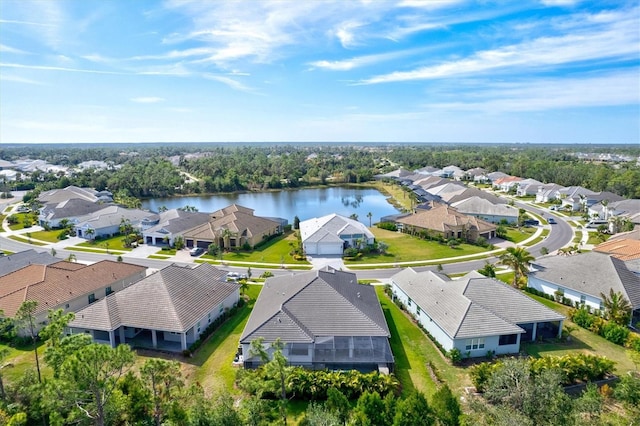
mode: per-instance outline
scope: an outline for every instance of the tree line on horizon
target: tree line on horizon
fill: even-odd
[[[204,145],[182,147],[177,144],[168,146],[134,146],[130,152],[123,152],[121,147],[111,149],[107,146],[73,150],[62,150],[53,146],[36,150],[32,147],[0,148],[0,159],[11,160],[28,156],[71,167],[83,161],[100,159],[112,165],[107,170],[93,169],[80,171],[70,176],[36,171],[25,181],[15,184],[15,189],[42,190],[61,188],[71,185],[107,189],[114,193],[124,191],[135,198],[164,197],[179,194],[188,194],[267,190],[305,187],[311,185],[360,183],[373,180],[375,175],[402,167],[410,171],[426,166],[441,167],[454,165],[466,170],[480,166],[489,172],[498,171],[524,178],[532,178],[545,183],[553,182],[563,186],[582,186],[595,191],[609,191],[627,198],[640,198],[640,165],[631,161],[612,164],[587,162],[578,158],[572,153],[585,147],[492,146],[443,145],[439,146],[322,146],[318,145],[214,146],[208,148]],[[634,156],[640,155],[640,149],[630,146],[598,148],[597,153],[605,151]],[[198,155],[191,158],[187,149],[197,149]],[[197,178],[196,182],[187,178],[184,171]],[[168,158],[173,156],[179,157],[175,165]]]

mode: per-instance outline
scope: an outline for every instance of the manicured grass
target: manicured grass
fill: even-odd
[[[597,232],[591,232],[593,233],[589,233],[589,238],[588,236],[587,244],[597,245],[603,242],[608,240],[611,236],[607,234],[600,234]]]
[[[2,370],[2,375],[6,385],[8,383],[13,383],[17,381],[29,370],[36,371],[35,356],[32,344],[16,347],[0,344],[0,349],[8,349],[8,354],[2,362],[4,366]],[[46,377],[52,373],[50,368],[46,367],[46,365],[43,361],[44,343],[38,342],[38,354],[40,362],[40,366],[43,377]]]
[[[293,232],[274,238],[250,252],[238,251],[227,252],[222,255],[225,262],[232,262],[236,261],[243,262],[260,262],[278,264],[284,263],[289,264],[293,264],[298,263],[302,265],[309,264],[307,261],[296,261],[290,254],[292,247],[289,243],[297,243],[297,238]],[[219,260],[219,256],[211,256],[206,254],[201,257],[204,259]]]
[[[204,343],[189,362],[199,366],[194,375],[194,380],[201,384],[206,391],[215,390],[238,394],[238,390],[234,388],[234,384],[237,367],[231,366],[239,344],[239,339],[255,302],[262,288],[260,285],[249,285],[245,295],[249,297],[249,303],[241,308],[235,315],[224,323],[213,335],[208,341]]]
[[[161,255],[172,256],[176,254],[177,250],[173,248],[168,248],[170,249],[162,249],[156,252],[157,255]]]
[[[506,240],[510,241],[517,244],[531,237],[535,233],[536,229],[534,228],[523,227],[518,229],[518,228],[507,227],[507,236]]]
[[[496,279],[497,279],[509,285],[512,285],[513,283],[514,276],[514,272],[508,272],[506,273],[496,274]]]
[[[150,255],[146,257],[150,259],[155,259],[164,260],[169,259],[171,256],[154,255]]]
[[[385,295],[383,286],[376,286],[376,290],[388,325],[391,333],[391,346],[395,360],[395,373],[402,385],[402,392],[405,396],[413,390],[419,390],[429,396],[433,395],[437,388],[431,378],[426,362],[431,361],[444,381],[449,385],[454,392],[460,393],[462,388],[469,385],[469,379],[464,369],[450,365],[443,357],[441,353],[421,330]]]
[[[43,231],[32,232],[32,238],[37,240],[46,241],[52,243],[56,243],[60,241],[57,237],[63,231],[60,229],[55,229],[57,230]]]
[[[43,246],[47,244],[45,243],[41,243],[33,241],[29,241],[29,238],[26,236],[13,235],[9,235],[8,238],[17,241],[32,244],[30,245]]]
[[[549,230],[547,229],[543,229],[541,234],[539,236],[532,240],[527,243],[526,246],[532,246],[537,244],[542,241],[548,236],[549,232]]]
[[[377,264],[372,262],[371,265],[362,266],[355,263],[349,263],[349,269],[354,270],[364,270],[383,269],[394,268],[403,265],[398,265],[395,263],[391,263],[385,264],[381,263]],[[462,260],[455,258],[448,260],[441,260],[435,259],[431,260],[415,261],[406,266],[429,266],[450,264],[459,262]],[[464,258],[464,261],[477,260],[488,258],[489,254],[481,254]],[[492,253],[492,256],[499,256],[503,251],[502,249],[501,251]]]
[[[389,246],[385,255],[374,253],[364,255],[356,261],[349,261],[345,260],[345,264],[356,265],[359,263],[389,263],[411,261],[441,259],[466,255],[480,254],[489,250],[479,246],[467,244],[462,244],[455,248],[433,241],[422,240],[403,233],[395,232],[373,227],[374,228],[370,228],[377,241],[383,241]]]
[[[14,216],[18,218],[18,223],[11,225],[9,225],[9,228],[14,231],[25,229],[24,223],[23,222],[26,217],[30,217],[34,225],[37,221],[37,216],[33,217],[32,213],[26,212],[22,212],[20,213],[15,213],[10,215],[10,216]]]
[[[621,374],[635,369],[635,365],[627,355],[624,347],[612,343],[590,331],[576,325],[569,318],[569,314],[572,308],[529,293],[523,293],[528,296],[551,308],[567,317],[563,324],[576,327],[576,330],[571,333],[571,342],[554,342],[532,343],[523,345],[523,349],[532,356],[542,356],[547,355],[560,356],[578,351],[589,354],[605,356],[616,363],[616,373]]]
[[[106,249],[108,244],[108,250],[126,251],[130,251],[133,249],[124,247],[123,240],[125,236],[119,235],[104,239],[87,241],[76,245],[75,247],[80,247],[99,248]]]

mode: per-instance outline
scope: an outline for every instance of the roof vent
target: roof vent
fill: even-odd
[[[360,292],[357,292],[357,297],[360,298],[361,294],[360,296]]]

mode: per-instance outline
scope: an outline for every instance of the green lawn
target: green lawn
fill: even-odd
[[[489,249],[478,246],[467,244],[462,244],[455,248],[451,248],[446,245],[433,241],[422,240],[407,234],[385,230],[373,227],[369,229],[373,232],[377,241],[382,241],[389,245],[386,254],[366,254],[356,261],[345,261],[345,264],[356,265],[359,263],[388,263],[425,260],[432,260],[476,254],[480,255]]]
[[[176,254],[177,250],[173,248],[164,248],[156,252],[157,255],[161,255],[172,256]]]
[[[236,261],[243,262],[258,262],[278,264],[283,263],[291,264],[296,263],[303,265],[308,265],[308,261],[296,261],[290,254],[292,247],[289,243],[295,243],[297,238],[293,232],[274,238],[251,252],[235,251],[222,254],[224,262],[232,262]],[[203,259],[220,260],[219,256],[211,256],[206,254],[202,256]]]
[[[60,228],[55,230],[45,231],[41,231],[33,232],[31,235],[33,239],[49,242],[56,243],[60,241],[57,237],[62,231]]]
[[[24,243],[30,243],[28,244],[39,246],[43,246],[47,244],[45,243],[41,243],[33,241],[30,241],[28,237],[25,235],[26,236],[13,235],[9,235],[7,238]]]
[[[89,248],[74,246],[64,247],[65,250],[83,252],[106,254],[110,254],[117,255],[126,253],[127,252],[116,250],[114,250],[110,247],[108,251],[102,247],[95,246],[97,247],[95,248]]]
[[[238,347],[240,337],[255,302],[262,288],[262,285],[249,285],[246,294],[251,301],[244,306],[231,318],[225,322],[188,362],[199,367],[194,375],[194,380],[201,384],[207,391],[221,391],[232,393],[239,392],[234,387],[235,374],[238,367],[233,367],[232,362]]]
[[[8,383],[13,383],[17,381],[23,376],[25,372],[32,369],[36,371],[35,355],[32,344],[24,346],[14,347],[2,344],[0,344],[0,349],[8,349],[8,354],[1,363],[6,366],[2,368],[2,375],[6,385]],[[43,363],[44,343],[40,342],[38,345],[38,354],[40,362],[41,370],[42,375],[46,377],[52,371]]]
[[[531,237],[535,233],[536,229],[534,228],[523,227],[518,229],[518,228],[507,227],[507,235],[506,240],[510,241],[517,244]]]
[[[107,244],[109,250],[126,251],[130,251],[133,249],[124,247],[123,241],[124,237],[119,235],[104,239],[87,241],[76,245],[75,247],[83,247],[96,248],[107,249]]]
[[[25,229],[23,222],[26,217],[30,217],[32,221],[33,224],[37,223],[37,215],[33,217],[32,213],[26,212],[23,212],[19,213],[15,213],[10,215],[10,216],[14,216],[18,218],[18,223],[9,226],[10,229],[15,231],[23,229]]]
[[[455,392],[459,393],[463,387],[469,385],[469,379],[464,369],[450,365],[443,357],[441,353],[421,330],[385,294],[383,286],[376,286],[376,290],[388,325],[391,333],[391,346],[395,359],[395,373],[402,385],[402,392],[405,396],[413,390],[418,390],[431,397],[436,390],[436,384],[432,381],[426,362],[431,361],[443,379],[451,388]]]
[[[541,356],[548,355],[559,356],[578,351],[589,354],[606,356],[608,358],[616,362],[616,373],[621,374],[628,371],[635,370],[635,366],[631,360],[627,355],[624,347],[613,344],[602,337],[595,334],[590,331],[577,326],[568,318],[570,312],[572,308],[529,293],[523,293],[567,317],[564,324],[576,327],[576,330],[571,333],[571,342],[549,342],[525,344],[522,348],[529,354],[535,356]]]
[[[589,235],[588,239],[587,244],[597,245],[603,242],[608,240],[611,236],[607,234],[601,234],[597,232],[590,232]]]

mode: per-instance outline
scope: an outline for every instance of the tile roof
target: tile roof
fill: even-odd
[[[609,254],[621,260],[626,261],[636,259],[640,259],[640,240],[638,240],[627,238],[621,239],[611,239],[594,247],[594,251]]]
[[[49,203],[45,205],[41,211],[41,216],[47,221],[56,219],[82,216],[90,214],[105,208],[105,205],[94,202],[81,198],[74,198],[55,203]]]
[[[453,192],[448,194],[442,195],[442,199],[449,204],[451,204],[468,199],[472,197],[482,198],[495,205],[502,205],[507,204],[506,200],[495,195],[489,192],[481,190],[477,188],[471,187],[467,187],[459,191]]]
[[[279,223],[269,219],[253,215],[254,210],[234,204],[212,213],[208,222],[185,231],[182,235],[186,238],[191,238],[203,240],[213,240],[221,235],[222,230],[228,229],[239,236],[251,237],[267,233],[275,227],[279,226]]]
[[[239,284],[226,281],[226,271],[222,271],[207,263],[203,263],[194,268],[170,265],[130,286],[80,310],[70,325],[71,327],[110,331],[123,326],[183,333],[191,328],[208,313],[212,311],[235,292],[239,294]]]
[[[328,269],[269,278],[266,282],[242,334],[240,342],[245,344],[261,336],[269,343],[280,337],[285,343],[310,343],[322,336],[376,336],[387,337],[391,336],[373,286],[358,285],[356,274]]]
[[[129,220],[134,226],[150,215],[148,211],[136,209],[130,209],[114,205],[109,205],[99,210],[81,218],[75,226],[79,228],[90,228],[98,230],[118,225],[119,226],[123,218]]]
[[[471,229],[476,229],[481,233],[496,229],[495,225],[472,216],[465,215],[456,211],[454,208],[443,204],[435,207],[429,210],[420,210],[409,216],[398,219],[397,222],[412,226],[444,232],[457,230],[461,227],[468,227]]]
[[[83,199],[90,202],[97,202],[98,198],[96,195],[97,191],[91,188],[82,188],[72,185],[62,189],[55,189],[42,192],[37,199],[44,204],[57,203],[71,199]]]
[[[629,271],[624,262],[610,255],[597,252],[590,252],[568,257],[562,256],[550,256],[538,259],[532,263],[532,271],[530,275],[542,280],[567,288],[599,298],[601,293],[607,294],[610,288],[623,294],[630,302],[634,309],[640,308],[640,277]]]
[[[451,281],[446,277],[431,271],[417,272],[410,267],[391,277],[392,281],[420,307],[450,338],[455,339],[525,333],[518,325],[535,321],[557,321],[565,318],[561,315],[501,282],[473,272],[458,280]]]
[[[0,278],[0,307],[8,317],[13,317],[22,303],[27,300],[34,300],[38,302],[37,313],[41,313],[86,294],[87,295],[112,283],[140,273],[147,267],[121,262],[104,260],[90,265],[61,261],[47,265],[30,265],[6,275]]]
[[[61,261],[47,252],[37,252],[33,249],[29,249],[24,251],[0,257],[0,277],[23,268],[32,264],[47,265]]]
[[[317,242],[321,241],[342,242],[338,235],[353,234],[363,234],[368,240],[375,237],[368,228],[363,224],[356,220],[352,219],[336,214],[331,214],[322,217],[309,219],[301,222],[299,226],[301,238],[302,242]]]

